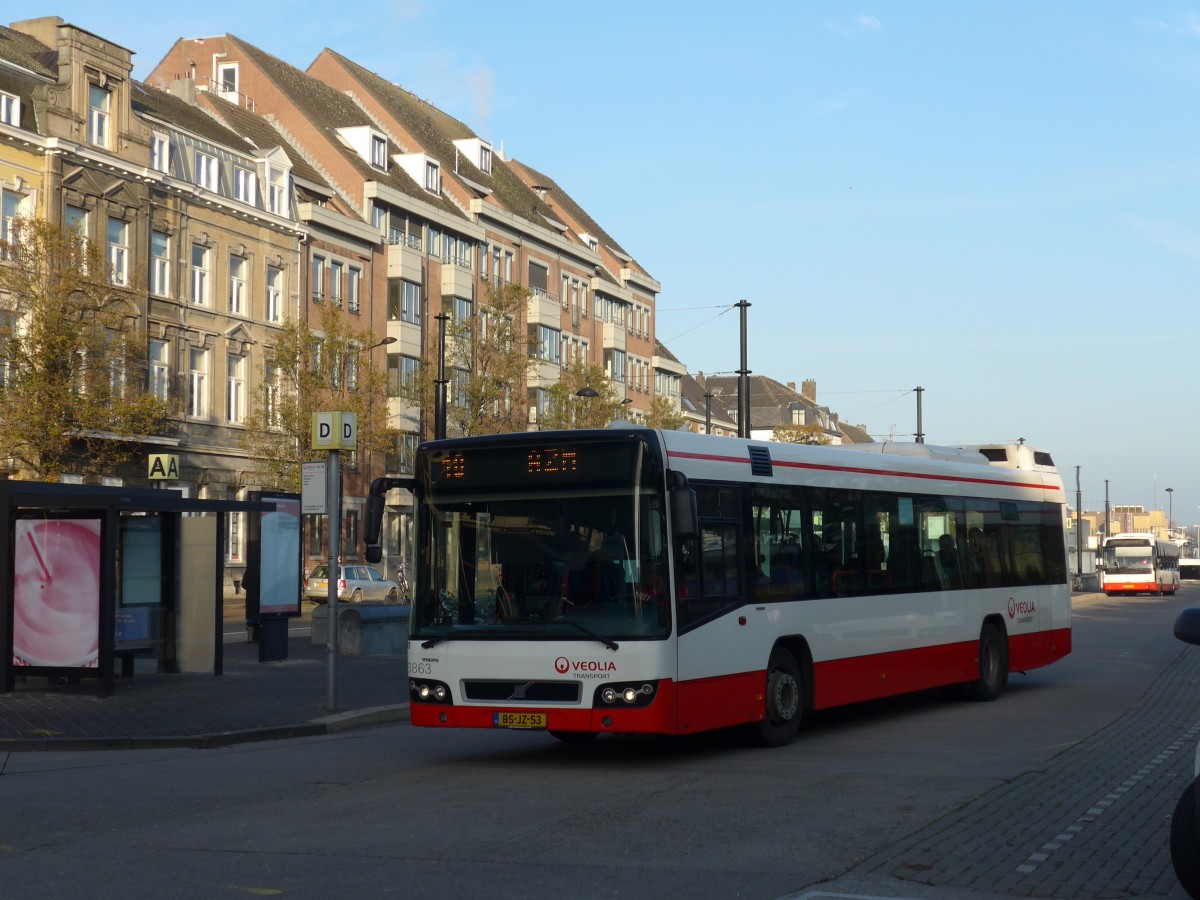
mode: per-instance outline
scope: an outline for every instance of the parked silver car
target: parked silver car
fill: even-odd
[[[337,591],[338,602],[386,601],[397,602],[399,598],[399,588],[396,582],[385,578],[378,570],[366,565],[348,564],[340,567]],[[328,565],[320,564],[313,567],[306,578],[304,594],[305,598],[321,603],[328,601]]]

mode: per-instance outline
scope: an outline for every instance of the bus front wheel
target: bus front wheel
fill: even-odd
[[[993,624],[987,623],[982,628],[979,640],[978,655],[979,678],[971,686],[972,695],[976,700],[991,701],[998,698],[1006,679],[1007,669],[1007,650],[1003,632]]]
[[[765,718],[756,724],[757,741],[766,747],[777,747],[788,744],[796,735],[802,723],[805,709],[803,677],[799,666],[793,654],[785,648],[777,647],[772,651],[767,668]]]

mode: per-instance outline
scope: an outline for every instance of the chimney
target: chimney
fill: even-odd
[[[793,381],[786,382],[786,386],[790,391],[795,392],[796,388],[796,383]]]
[[[816,402],[817,385],[815,379],[807,379],[802,382],[801,395],[804,399],[814,403]]]

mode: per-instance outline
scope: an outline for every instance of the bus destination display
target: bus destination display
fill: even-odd
[[[432,485],[441,490],[454,490],[484,486],[513,487],[541,484],[607,483],[627,481],[631,474],[635,450],[629,443],[583,445],[538,445],[522,447],[482,447],[435,453],[429,459],[429,471]]]

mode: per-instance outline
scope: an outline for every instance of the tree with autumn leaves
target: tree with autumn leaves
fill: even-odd
[[[325,461],[328,451],[311,449],[311,414],[326,411],[348,412],[357,415],[358,454],[387,452],[392,449],[395,431],[387,425],[386,372],[372,362],[371,348],[378,345],[371,331],[355,329],[334,305],[321,306],[316,322],[286,322],[266,347],[264,366],[256,390],[256,402],[247,416],[242,442],[267,484],[280,490],[300,491],[303,461]],[[352,456],[347,467],[355,464]]]
[[[17,477],[56,482],[65,473],[103,473],[141,452],[140,441],[147,436],[167,433],[169,407],[146,388],[146,334],[140,329],[138,307],[127,288],[115,283],[102,246],[42,219],[14,218],[0,247],[0,455],[13,459]]]

